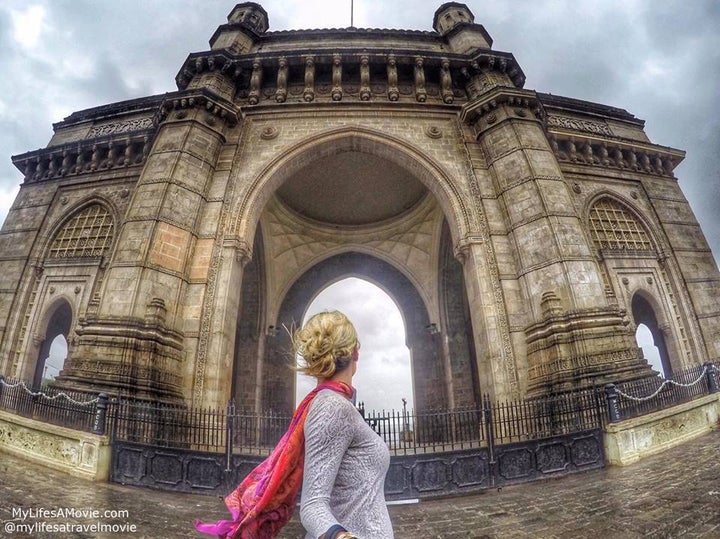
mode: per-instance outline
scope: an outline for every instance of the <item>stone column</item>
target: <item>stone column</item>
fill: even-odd
[[[483,151],[496,193],[503,209],[508,238],[515,253],[517,277],[526,302],[525,309],[529,323],[525,330],[527,340],[528,388],[531,393],[572,389],[582,386],[642,376],[649,374],[649,368],[644,368],[624,313],[608,303],[599,269],[570,196],[567,186],[543,129],[539,104],[533,92],[512,88],[511,80],[499,81],[503,74],[478,74],[471,83],[480,90],[462,111],[462,119],[472,126]]]
[[[175,400],[182,396],[183,362],[185,358],[184,325],[185,308],[184,299],[194,269],[192,261],[195,250],[212,248],[212,240],[198,240],[201,219],[208,197],[208,191],[227,130],[239,121],[234,106],[204,87],[168,97],[162,106],[164,118],[139,180],[116,242],[116,247],[108,269],[96,314],[89,316],[79,328],[76,352],[60,381],[67,387],[101,389],[113,393],[125,393],[145,398]]]

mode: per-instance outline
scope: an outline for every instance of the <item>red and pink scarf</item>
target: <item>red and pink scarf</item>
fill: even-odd
[[[342,382],[327,381],[314,388],[300,403],[293,416],[289,427],[268,458],[251,471],[236,489],[224,499],[233,520],[221,520],[214,524],[206,524],[196,520],[195,528],[200,532],[217,536],[222,539],[265,539],[275,537],[281,529],[291,518],[294,511],[297,496],[302,484],[304,461],[304,425],[310,403],[321,389],[330,389],[351,398],[354,391],[350,386]]]

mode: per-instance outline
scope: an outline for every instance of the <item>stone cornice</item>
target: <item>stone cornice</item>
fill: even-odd
[[[685,158],[685,152],[671,148],[638,141],[585,132],[571,133],[548,126],[547,131],[551,147],[558,161],[580,165],[614,168],[634,172],[663,176],[673,176],[673,169]]]
[[[12,162],[24,175],[25,183],[33,182],[127,167],[144,164],[152,145],[156,130],[154,122],[151,128],[128,132],[113,133],[36,150],[12,157]]]
[[[194,78],[210,72],[219,72],[235,83],[238,95],[259,95],[265,88],[270,88],[286,97],[286,88],[299,85],[307,88],[303,95],[305,101],[313,101],[316,92],[315,87],[329,84],[341,89],[354,86],[362,86],[362,72],[365,68],[372,76],[367,83],[371,86],[383,86],[382,92],[377,90],[359,96],[378,97],[385,92],[391,101],[397,101],[397,87],[405,85],[424,86],[426,77],[428,85],[439,87],[439,93],[445,103],[453,103],[448,97],[464,97],[466,81],[479,72],[495,71],[507,75],[515,86],[523,87],[525,76],[512,54],[487,50],[465,55],[431,51],[406,49],[394,51],[383,48],[334,48],[309,47],[301,51],[267,52],[238,55],[227,49],[190,54],[175,79],[179,89],[186,89]],[[337,79],[325,81],[315,76],[322,71],[338,73]]]

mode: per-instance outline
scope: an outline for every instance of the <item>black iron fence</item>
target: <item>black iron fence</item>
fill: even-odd
[[[0,376],[0,409],[24,417],[56,425],[79,430],[103,434],[105,426],[105,411],[108,400],[106,395],[90,395],[86,393],[59,390],[50,386],[45,387],[38,391],[31,390],[23,381],[11,380]]]
[[[714,363],[705,363],[704,365],[696,366],[674,373],[672,378],[666,379],[660,377],[643,379],[616,385],[610,384],[605,387],[608,409],[608,418],[610,422],[614,422],[644,415],[658,411],[691,401],[699,397],[720,391],[720,370]]]
[[[717,365],[708,363],[675,373],[672,380],[653,378],[572,393],[515,401],[493,401],[485,395],[481,407],[417,412],[402,410],[362,412],[366,422],[384,439],[394,456],[452,451],[536,440],[599,428],[607,421],[614,422],[664,409],[718,391],[720,375]],[[109,400],[104,394],[94,396],[83,393],[60,391],[50,386],[40,391],[32,391],[22,382],[0,377],[0,409],[44,422],[101,434],[108,433],[116,440],[161,447],[216,453],[258,455],[267,454],[280,439],[290,422],[291,415],[239,409],[232,403],[223,409],[191,409],[181,406],[120,399]]]
[[[604,405],[602,393],[592,390],[522,401],[493,402],[486,396],[481,407],[474,408],[417,412],[402,410],[362,412],[365,420],[386,443],[394,455],[402,455],[461,450],[497,444],[541,439],[547,437],[601,428]],[[110,407],[109,420],[114,439],[151,446],[230,454],[268,454],[284,434],[292,415],[238,409],[232,403],[225,409],[192,410],[181,407],[119,400]]]

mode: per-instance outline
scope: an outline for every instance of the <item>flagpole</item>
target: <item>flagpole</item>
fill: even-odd
[[[353,28],[354,26],[354,0],[351,0],[351,23],[350,27]]]

